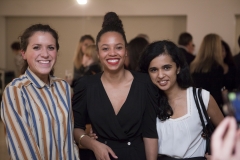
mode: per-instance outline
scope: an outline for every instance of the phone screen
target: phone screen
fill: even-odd
[[[228,99],[230,104],[229,105],[231,111],[233,116],[235,117],[238,123],[240,123],[240,92],[229,92],[228,95]]]

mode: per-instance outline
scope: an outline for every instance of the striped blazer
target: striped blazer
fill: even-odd
[[[79,159],[78,150],[73,137],[73,118],[71,106],[71,98],[70,87],[67,82],[59,78],[49,76],[50,80],[50,85],[47,85],[43,82],[28,68],[25,73],[18,78],[14,79],[10,84],[8,84],[4,91],[1,104],[1,115],[5,128],[6,141],[11,159],[30,160],[32,159],[37,160],[72,160]]]

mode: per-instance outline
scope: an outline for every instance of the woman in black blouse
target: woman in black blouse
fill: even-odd
[[[74,90],[73,103],[74,121],[75,125],[74,134],[75,140],[78,144],[93,151],[91,159],[104,160],[116,159],[121,160],[156,160],[157,156],[157,139],[156,122],[155,101],[157,96],[156,91],[147,74],[130,71],[124,69],[124,61],[127,55],[126,47],[127,43],[122,23],[118,16],[114,12],[110,12],[105,15],[102,28],[98,34],[96,42],[99,58],[104,69],[104,72],[91,76],[87,76],[82,78],[78,81]],[[97,141],[87,136],[84,131],[87,118],[90,119],[94,133],[98,136]]]
[[[190,69],[194,83],[196,87],[205,89],[209,91],[214,98],[220,107],[224,104],[223,103],[222,95],[221,91],[224,86],[224,69],[222,49],[221,39],[219,35],[215,34],[209,34],[204,37],[198,53],[196,57],[190,66]]]

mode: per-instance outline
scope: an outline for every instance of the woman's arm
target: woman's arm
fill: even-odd
[[[74,94],[72,100],[74,120],[74,138],[78,146],[89,149],[93,151],[97,159],[98,160],[102,159],[106,160],[110,160],[109,153],[110,155],[111,153],[112,157],[117,158],[117,157],[110,147],[104,144],[97,141],[93,138],[91,138],[87,135],[85,131],[87,120],[88,111],[87,110],[87,80],[83,78],[81,78],[76,84],[74,88]]]
[[[109,153],[113,158],[117,159],[118,158],[112,150],[111,148],[104,144],[99,142],[92,138],[91,138],[87,135],[86,134],[84,130],[79,128],[75,128],[74,131],[74,138],[77,143],[83,147],[89,149],[93,151],[97,159],[98,160],[102,160],[102,159],[106,160],[110,160]]]
[[[41,156],[37,142],[36,142],[31,129],[27,121],[27,118],[25,117],[26,111],[25,101],[21,93],[20,89],[14,86],[7,86],[3,94],[1,106],[1,117],[3,121],[6,132],[6,139],[11,159],[34,159],[39,160],[43,159]]]
[[[147,160],[155,160],[157,159],[158,151],[158,135],[156,125],[157,114],[156,110],[158,106],[158,97],[159,99],[158,92],[158,88],[154,85],[150,79],[151,78],[147,75],[148,84],[147,89],[146,110],[145,108],[143,119],[143,138],[145,147],[146,157]]]
[[[145,147],[146,157],[147,160],[155,160],[157,159],[158,151],[158,139],[154,138],[143,138]]]
[[[76,143],[77,143],[79,148],[85,148],[89,149],[92,147],[87,145],[92,141],[88,141],[87,144],[84,144],[84,142],[85,140],[83,139],[87,138],[87,139],[91,137],[88,137],[88,136],[83,129],[77,128],[75,128],[74,131],[74,139]],[[81,135],[85,135],[84,137]]]
[[[218,125],[224,118],[224,117],[221,111],[214,98],[210,95],[210,98],[208,106],[207,111],[208,114],[211,119],[211,120],[214,125],[214,126],[218,126]]]

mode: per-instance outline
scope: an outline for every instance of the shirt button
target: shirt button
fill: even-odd
[[[131,145],[131,142],[128,142],[127,145]]]

